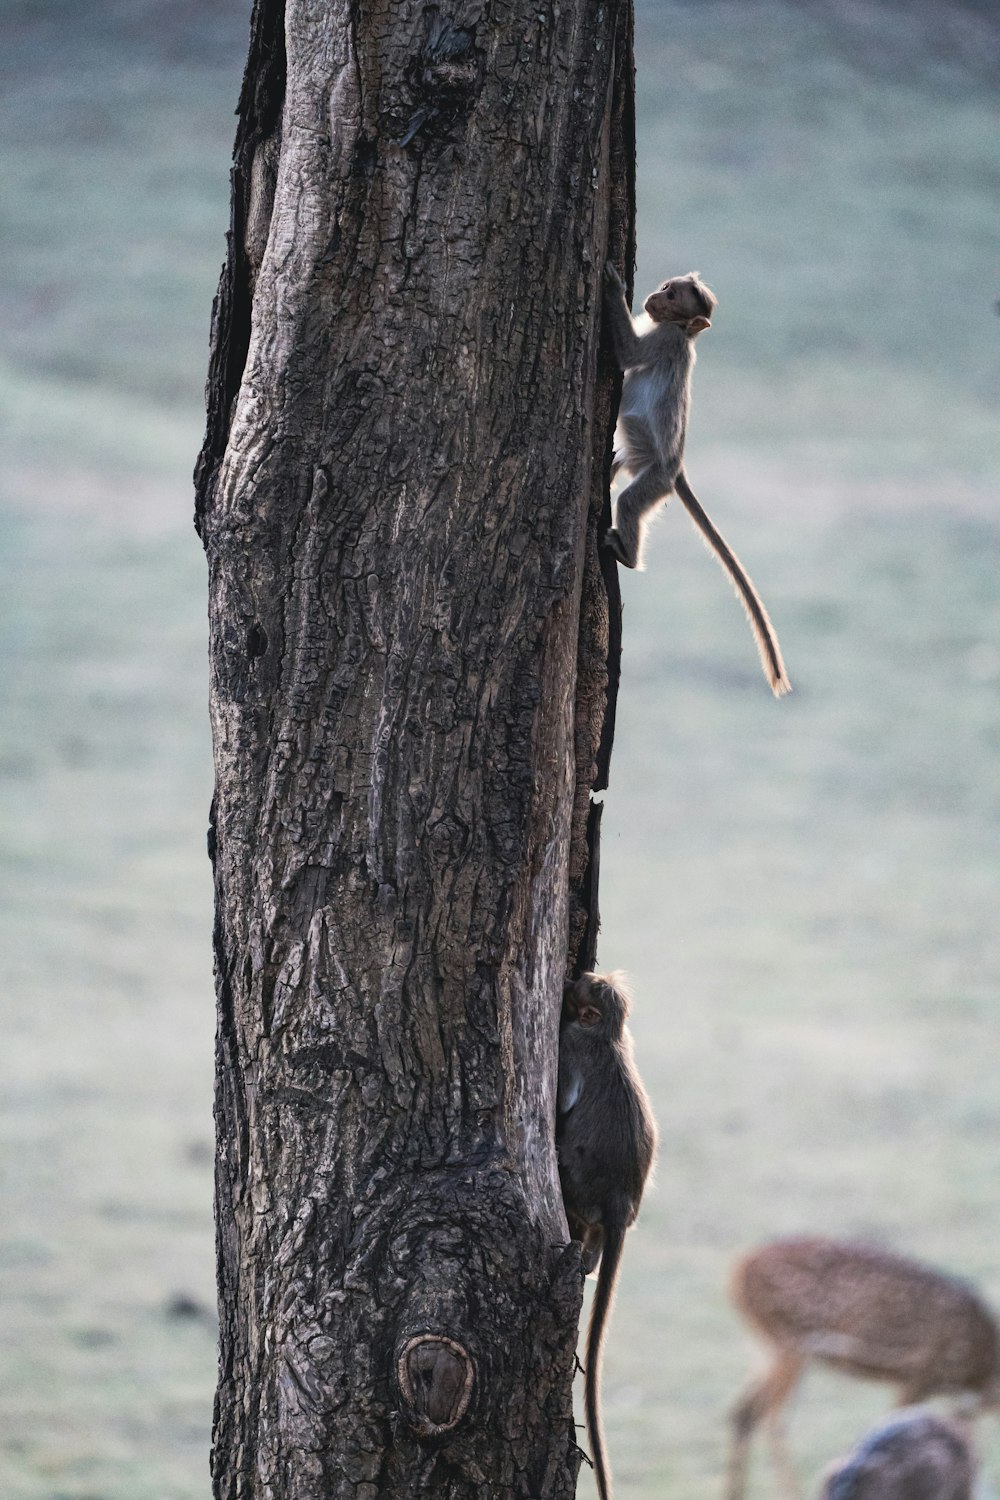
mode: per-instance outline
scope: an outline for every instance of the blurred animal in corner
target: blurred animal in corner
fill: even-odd
[[[971,1500],[977,1464],[966,1424],[947,1419],[923,1407],[896,1412],[864,1436],[853,1450],[827,1470],[818,1500]]]
[[[733,1407],[726,1500],[743,1500],[751,1439],[759,1423],[765,1423],[783,1495],[796,1497],[800,1491],[783,1439],[781,1416],[808,1362],[812,1359],[857,1377],[896,1384],[898,1405],[911,1406],[935,1395],[965,1397],[969,1413],[1000,1404],[1000,1332],[993,1314],[968,1282],[901,1255],[868,1245],[817,1237],[778,1240],[742,1256],[733,1269],[730,1291],[736,1309],[769,1346],[771,1361],[764,1374],[752,1382]]]

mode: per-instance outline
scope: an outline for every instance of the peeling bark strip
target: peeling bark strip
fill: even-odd
[[[598,361],[602,262],[632,256],[631,17],[629,0],[286,0],[256,0],[234,161],[229,251],[213,315],[207,436],[199,463],[197,519],[209,559],[211,694],[216,780],[211,839],[216,883],[218,1271],[222,1331],[212,1473],[218,1500],[393,1500],[421,1493],[560,1500],[573,1494],[578,1466],[571,1397],[580,1291],[579,1257],[567,1247],[552,1139],[562,976],[596,944],[596,784],[605,785],[617,673],[618,581],[595,544],[606,494],[614,378]]]

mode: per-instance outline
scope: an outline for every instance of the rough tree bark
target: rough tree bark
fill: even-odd
[[[229,248],[213,316],[207,433],[197,472],[197,522],[210,563],[211,700],[216,777],[210,840],[216,886],[218,1268],[221,1344],[212,1465],[216,1497],[284,1500],[571,1496],[578,1468],[571,1393],[582,1278],[562,1213],[552,1136],[562,977],[595,961],[599,811],[590,793],[607,785],[621,619],[616,574],[595,543],[605,523],[614,374],[599,360],[600,269],[608,252],[631,269],[633,221],[631,0],[256,0],[236,141]]]

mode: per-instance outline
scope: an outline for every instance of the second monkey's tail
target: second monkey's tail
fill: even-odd
[[[613,1301],[627,1224],[626,1203],[611,1204],[603,1219],[604,1241],[596,1288],[591,1308],[586,1346],[585,1411],[596,1483],[600,1500],[612,1500],[612,1489],[605,1451],[601,1409],[601,1360],[603,1340]]]
[[[766,610],[749,576],[730,547],[704,510],[690,486],[682,468],[675,481],[675,490],[704,539],[726,572],[747,614],[766,676],[775,696],[780,697],[791,691],[791,684],[786,672],[777,637]]]

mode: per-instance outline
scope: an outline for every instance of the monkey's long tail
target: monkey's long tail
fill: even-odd
[[[604,1444],[600,1395],[602,1346],[607,1323],[613,1303],[627,1220],[626,1204],[622,1202],[609,1207],[604,1216],[604,1234],[602,1256],[589,1320],[586,1349],[585,1410],[599,1500],[612,1500],[612,1490]]]
[[[730,579],[744,608],[752,630],[765,674],[775,696],[780,697],[791,691],[791,684],[787,675],[777,637],[764,605],[747,573],[733,551],[707,515],[690,486],[683,469],[677,475],[674,488],[696,526]]]

